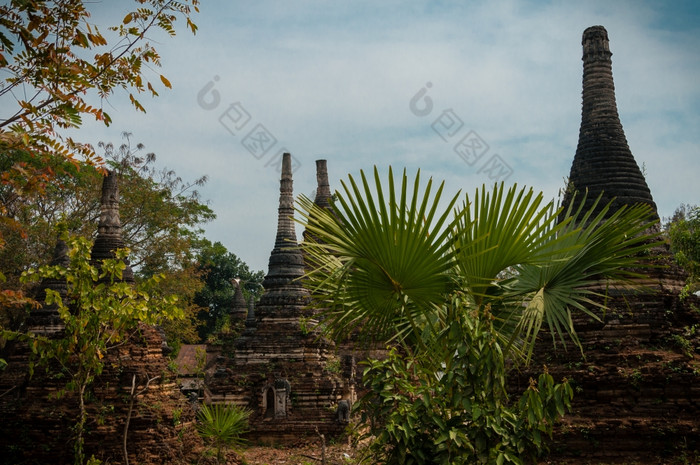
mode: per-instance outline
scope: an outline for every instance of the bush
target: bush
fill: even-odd
[[[443,349],[434,346],[427,356],[410,356],[393,349],[385,360],[369,362],[363,378],[370,392],[361,400],[362,421],[367,427],[372,440],[363,463],[374,462],[385,464],[523,464],[528,459],[533,459],[546,450],[545,439],[551,437],[553,424],[570,408],[573,390],[567,381],[555,385],[551,376],[545,371],[536,383],[533,379],[518,403],[510,404],[505,385],[505,362],[499,342],[492,328],[490,314],[459,313],[439,339]]]
[[[250,414],[250,410],[231,404],[227,405],[221,404],[205,405],[204,403],[198,413],[198,420],[197,429],[201,437],[212,445],[216,450],[218,463],[222,463],[224,450],[229,447],[235,448],[239,448],[245,444],[245,440],[240,436],[249,430],[249,425],[248,421]]]

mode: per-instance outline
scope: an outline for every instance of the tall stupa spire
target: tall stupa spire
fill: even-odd
[[[290,153],[284,153],[282,163],[282,171],[280,183],[280,198],[278,212],[278,224],[275,245],[270,256],[268,273],[263,281],[264,293],[258,305],[259,313],[262,315],[269,312],[288,310],[308,304],[309,294],[302,286],[300,279],[304,274],[304,263],[302,254],[298,246],[293,219],[294,211],[293,184]]]
[[[326,159],[316,160],[316,166],[317,188],[314,203],[320,207],[327,208],[330,206],[331,194],[329,182],[328,178],[327,163]]]
[[[98,225],[98,232],[91,253],[92,262],[98,265],[102,260],[114,258],[114,253],[117,249],[125,247],[122,235],[122,230],[119,212],[119,193],[117,175],[115,171],[108,171],[103,180],[100,208],[100,217]],[[122,273],[122,280],[128,282],[134,282],[133,272],[128,261],[129,260],[125,260],[126,267]]]
[[[570,190],[565,196],[563,204],[568,207],[573,191],[579,191],[579,196],[588,191],[585,209],[589,209],[597,197],[603,192],[599,209],[615,198],[610,214],[625,204],[630,205],[641,203],[649,204],[657,216],[656,207],[646,181],[629,148],[618,114],[612,72],[612,63],[607,30],[602,26],[591,26],[584,31],[582,40],[583,52],[583,73],[582,114],[578,145],[569,176]]]

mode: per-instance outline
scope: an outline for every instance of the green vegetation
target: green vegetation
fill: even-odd
[[[262,294],[262,282],[265,274],[261,271],[252,272],[246,263],[230,252],[219,242],[212,243],[205,239],[200,242],[200,248],[197,257],[197,266],[203,282],[203,286],[195,295],[193,301],[200,309],[198,317],[203,323],[198,330],[200,341],[212,341],[215,333],[219,332],[228,321],[228,316],[235,291],[232,281],[234,279],[240,279],[241,288],[246,299],[251,296],[258,297]]]
[[[356,330],[369,339],[391,341],[402,354],[381,362],[371,362],[364,381],[374,394],[362,403],[364,424],[373,432],[368,460],[392,463],[519,463],[541,452],[553,421],[565,412],[573,391],[566,382],[556,386],[545,372],[517,405],[510,405],[504,389],[507,359],[515,366],[528,362],[539,332],[545,322],[555,341],[578,343],[571,316],[577,310],[598,318],[590,307],[596,284],[625,282],[639,275],[629,271],[649,245],[650,210],[646,205],[620,209],[604,221],[609,205],[596,216],[580,210],[563,212],[561,223],[552,202],[542,206],[542,193],[496,185],[489,193],[484,186],[457,208],[458,194],[442,203],[443,184],[432,195],[432,180],[422,189],[419,175],[410,183],[405,173],[396,181],[390,169],[387,189],[375,168],[373,184],[362,171],[359,183],[351,176],[329,212],[318,208],[308,198],[299,200],[304,225],[319,240],[302,245],[313,266],[305,279],[317,306],[322,309],[326,332],[338,341]],[[391,404],[391,411],[380,410]]]
[[[121,280],[127,250],[117,250],[115,259],[104,260],[98,268],[90,263],[91,243],[83,238],[65,237],[70,249],[70,264],[66,269],[59,266],[43,266],[36,270],[29,270],[24,275],[24,281],[29,282],[47,278],[65,280],[67,285],[67,296],[65,302],[57,292],[47,289],[45,304],[55,306],[66,329],[59,338],[48,338],[37,335],[3,331],[1,336],[6,339],[21,339],[27,342],[32,352],[31,371],[37,365],[46,367],[47,371],[57,363],[66,382],[65,387],[56,394],[61,397],[67,392],[77,392],[79,411],[74,429],[75,435],[74,448],[76,465],[82,465],[86,459],[83,452],[85,427],[88,417],[86,403],[92,383],[102,372],[107,354],[135,335],[139,324],[156,324],[183,317],[184,313],[177,305],[177,298],[159,293],[158,282],[163,275],[156,275],[133,286]]]
[[[226,449],[230,447],[235,448],[239,448],[247,442],[241,437],[248,429],[248,419],[250,415],[250,411],[231,404],[226,405],[222,404],[214,404],[210,405],[204,404],[198,413],[198,420],[197,429],[202,438],[206,441],[210,443],[212,447],[216,449],[217,463],[224,463],[224,454]]]
[[[569,409],[574,390],[567,381],[557,385],[548,373],[541,374],[537,383],[533,380],[518,402],[510,404],[506,390],[506,372],[502,348],[493,329],[491,316],[487,313],[478,314],[462,308],[463,300],[456,298],[451,305],[450,322],[443,332],[440,342],[432,345],[430,353],[421,353],[409,358],[393,348],[386,360],[370,362],[365,375],[370,391],[360,403],[364,423],[370,425],[369,436],[374,437],[363,463],[404,464],[437,464],[508,463],[519,464],[545,450],[545,439],[551,436],[554,422]]]
[[[124,90],[128,92],[129,100],[137,111],[146,111],[137,98],[142,92],[156,97],[158,86],[172,87],[167,78],[157,73],[149,76],[162,63],[154,45],[158,30],[169,36],[175,35],[175,23],[180,17],[193,34],[197,28],[190,18],[191,10],[198,11],[198,0],[169,1],[165,0],[139,0],[131,3],[134,10],[119,18],[106,28],[112,33],[105,35],[91,19],[88,2],[81,0],[12,0],[0,6],[0,70],[3,75],[0,96],[5,100],[0,113],[0,165],[2,169],[2,192],[0,206],[0,222],[6,229],[0,232],[0,249],[5,245],[4,235],[7,229],[24,230],[16,216],[15,207],[27,201],[41,200],[50,186],[62,185],[60,177],[75,175],[79,170],[79,159],[96,166],[103,160],[96,155],[92,146],[67,136],[66,130],[82,127],[83,117],[90,117],[109,126],[111,119],[102,107],[102,102]],[[28,302],[21,290],[4,286],[0,291],[0,304],[20,306]]]
[[[130,249],[129,260],[138,280],[147,279],[153,275],[164,274],[165,278],[158,283],[163,293],[177,295],[187,317],[181,320],[165,323],[164,327],[169,343],[177,348],[181,342],[198,343],[197,316],[203,309],[192,300],[203,285],[196,255],[207,243],[202,237],[201,225],[213,219],[215,215],[199,197],[196,188],[206,183],[206,176],[191,182],[183,181],[174,171],[156,168],[156,156],[151,153],[145,154],[143,144],[131,144],[131,136],[125,132],[123,144],[116,148],[109,144],[102,144],[105,166],[119,176],[120,204],[120,216],[125,243]],[[56,169],[55,182],[46,186],[42,196],[19,199],[13,197],[6,187],[0,187],[0,201],[11,214],[19,229],[0,222],[0,232],[9,246],[0,250],[0,266],[6,276],[5,288],[19,290],[24,289],[18,279],[29,267],[38,267],[50,261],[55,241],[55,229],[60,221],[71,233],[85,237],[95,237],[100,210],[100,198],[103,176],[101,170],[84,163],[69,164],[63,161]],[[16,327],[21,323],[22,313],[0,312],[0,319],[7,327]],[[22,162],[26,155],[5,156],[3,168]]]
[[[676,260],[688,273],[687,282],[682,295],[686,295],[700,291],[700,207],[696,206],[691,206],[686,204],[679,207],[675,212],[671,220],[667,226],[667,231],[670,239],[671,249],[674,254]]]

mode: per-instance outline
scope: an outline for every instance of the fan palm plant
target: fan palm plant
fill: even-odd
[[[595,318],[602,284],[625,283],[639,276],[634,270],[645,250],[653,245],[649,206],[625,207],[608,215],[609,204],[595,216],[580,209],[563,212],[531,190],[496,185],[489,193],[484,186],[458,205],[459,193],[443,201],[444,182],[433,192],[432,179],[422,189],[419,171],[411,184],[405,172],[397,182],[390,168],[386,189],[375,167],[372,183],[362,171],[358,183],[351,175],[330,210],[321,209],[304,196],[298,201],[303,223],[309,233],[302,247],[311,269],[304,278],[330,337],[338,340],[355,331],[373,340],[392,341],[400,350],[391,350],[385,361],[369,361],[364,380],[369,394],[359,404],[372,441],[367,459],[371,462],[390,464],[474,463],[521,464],[545,450],[543,436],[552,435],[552,424],[569,408],[573,391],[567,381],[556,385],[546,371],[523,395],[517,405],[510,404],[506,387],[506,359],[516,363],[529,361],[537,335],[545,323],[556,340],[570,338],[579,346],[571,313],[578,310]]]
[[[216,451],[218,464],[223,462],[225,449],[229,447],[237,448],[245,444],[245,440],[241,436],[248,431],[250,411],[235,405],[213,404],[211,405],[203,404],[198,413],[198,418],[197,429],[201,437],[212,444]]]
[[[653,224],[648,206],[623,207],[604,220],[610,206],[605,206],[597,215],[570,208],[558,222],[560,210],[531,189],[495,185],[489,193],[484,186],[458,205],[459,193],[443,202],[443,182],[434,192],[432,179],[423,189],[420,184],[420,170],[410,184],[405,170],[397,183],[390,167],[386,189],[375,166],[373,184],[362,171],[359,184],[351,175],[330,210],[321,209],[303,195],[298,202],[303,224],[315,239],[301,244],[313,268],[305,278],[316,305],[323,310],[324,325],[332,337],[339,338],[355,330],[374,339],[402,341],[413,347],[435,338],[445,326],[445,305],[456,290],[467,296],[472,309],[488,308],[496,321],[494,327],[510,356],[527,356],[533,348],[537,334],[545,321],[553,335],[578,342],[572,320],[572,309],[597,317],[590,307],[597,305],[597,283],[625,283],[639,276],[633,269],[639,266],[640,253],[650,247],[654,237],[646,233]]]

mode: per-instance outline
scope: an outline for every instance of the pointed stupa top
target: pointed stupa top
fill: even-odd
[[[33,333],[38,334],[49,335],[60,333],[65,327],[63,321],[60,317],[57,306],[54,304],[49,305],[44,304],[46,296],[46,290],[49,289],[58,293],[64,302],[67,296],[67,284],[65,279],[45,278],[40,283],[37,295],[36,300],[42,303],[42,307],[31,309],[27,322],[28,330]],[[58,265],[64,268],[68,267],[70,262],[67,244],[59,237],[57,240],[50,265],[54,266]]]
[[[618,114],[612,72],[612,64],[607,31],[603,26],[591,26],[584,31],[582,40],[583,50],[583,73],[582,114],[578,145],[569,176],[570,189],[564,197],[563,206],[568,207],[573,191],[579,191],[579,196],[589,190],[584,210],[589,209],[599,194],[603,192],[599,209],[615,198],[609,215],[625,204],[647,203],[652,207],[657,217],[656,206],[644,177],[629,148]]]
[[[308,291],[302,287],[300,280],[304,273],[304,263],[302,253],[298,247],[293,218],[294,210],[293,185],[291,163],[291,157],[290,153],[284,153],[282,163],[282,171],[280,185],[280,198],[278,212],[278,224],[275,245],[271,253],[269,261],[269,270],[263,282],[265,291],[258,305],[259,313],[274,312],[280,310],[297,310],[308,303],[309,297]]]
[[[108,171],[103,181],[100,210],[100,217],[98,225],[98,231],[96,239],[92,249],[91,256],[93,263],[98,264],[105,259],[114,258],[114,250],[125,247],[122,235],[122,231],[119,213],[119,195],[117,175],[114,171]],[[134,282],[133,272],[129,264],[128,260],[125,260],[126,266],[122,273],[122,279],[127,282]]]
[[[328,177],[327,162],[324,158],[320,160],[316,160],[316,166],[317,188],[314,203],[320,207],[327,208],[330,206],[331,194]]]
[[[232,317],[241,321],[245,320],[248,312],[248,307],[244,297],[242,291],[240,284],[239,279],[233,279],[232,283],[235,289],[233,299],[231,313]]]
[[[330,187],[328,179],[327,162],[326,160],[316,160],[316,170],[317,186],[314,204],[322,208],[330,208],[331,194]],[[303,233],[303,237],[305,241],[311,238],[315,240],[315,236],[305,229]]]

